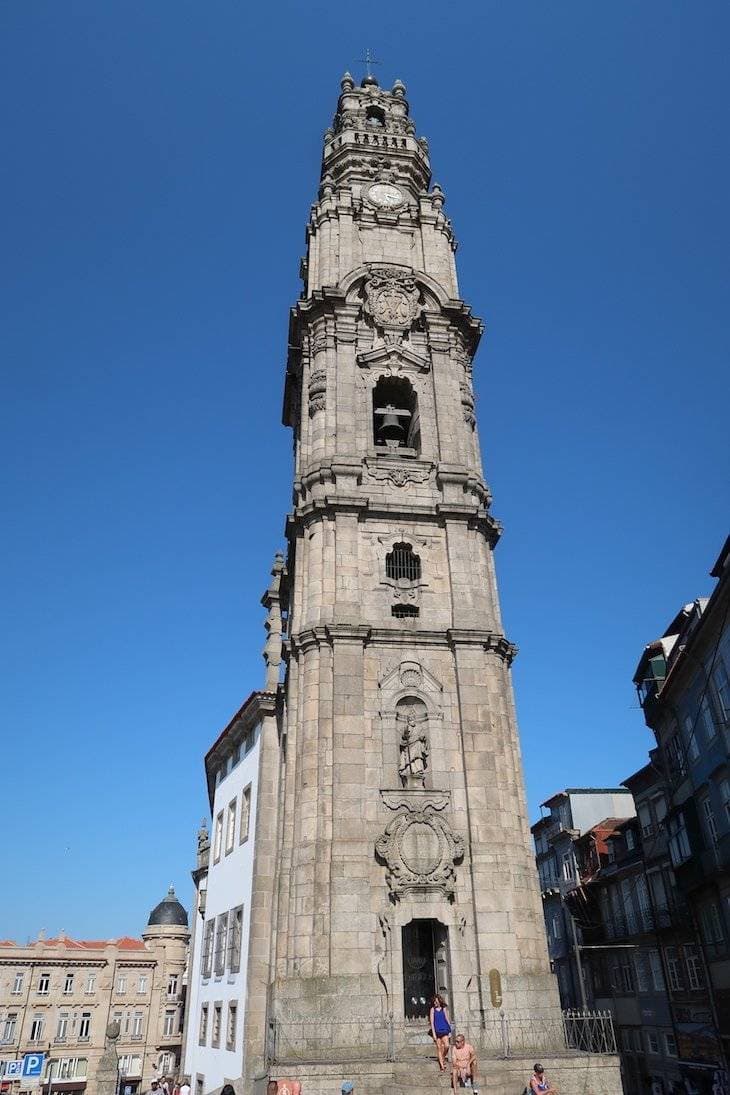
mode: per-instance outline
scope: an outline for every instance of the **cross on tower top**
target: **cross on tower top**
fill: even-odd
[[[366,48],[366,54],[364,58],[359,59],[360,63],[366,64],[366,75],[368,79],[372,79],[373,75],[371,65],[381,64],[381,61],[377,59],[371,54],[371,50]]]

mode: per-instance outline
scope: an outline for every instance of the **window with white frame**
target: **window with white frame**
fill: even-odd
[[[241,810],[239,834],[239,840],[241,844],[248,839],[250,822],[251,792],[251,785],[243,790],[241,800]]]
[[[677,1044],[675,1037],[672,1033],[666,1032],[664,1034],[664,1046],[666,1055],[670,1057],[678,1057]]]
[[[629,879],[624,879],[621,883],[621,901],[623,908],[623,912],[628,931],[631,933],[636,930],[636,919],[632,895],[634,888],[633,880]]]
[[[2,1026],[2,1042],[6,1044],[15,1042],[17,1024],[17,1012],[9,1012],[6,1016]]]
[[[702,810],[708,841],[713,846],[717,845],[718,841],[718,833],[717,826],[711,800],[709,795],[702,800]]]
[[[665,958],[667,975],[669,983],[669,987],[671,991],[682,991],[684,987],[682,975],[681,965],[678,952],[676,947],[667,947],[665,950]]]
[[[677,867],[691,857],[691,850],[684,812],[680,810],[669,819],[669,848],[672,864]]]
[[[225,852],[227,856],[233,850],[235,838],[236,824],[237,800],[233,799],[229,804],[227,808]]]
[[[86,994],[92,994],[95,992],[96,984],[96,973],[89,973],[87,978],[85,990]]]
[[[117,979],[117,994],[125,994],[127,990],[127,979],[125,975],[120,975]]]
[[[649,884],[654,904],[657,910],[666,910],[667,906],[667,895],[663,877],[660,870],[650,872],[648,876]]]
[[[146,994],[148,985],[148,977],[145,975],[139,975],[138,981],[137,990],[139,994]]]
[[[730,781],[726,778],[719,782],[718,787],[722,809],[723,817],[726,824],[730,824]]]
[[[665,746],[668,764],[673,773],[677,775],[682,775],[686,774],[685,748],[678,734],[675,734],[667,740]]]
[[[567,881],[574,880],[576,875],[575,866],[575,858],[572,850],[562,854],[562,867],[563,879]]]
[[[647,1049],[650,1054],[659,1054],[660,1050],[659,1043],[659,1038],[657,1033],[652,1031],[647,1031],[646,1034]]]
[[[42,1013],[34,1015],[31,1023],[30,1036],[30,1042],[40,1042],[43,1038],[44,1024],[44,1017]]]
[[[653,988],[659,992],[664,992],[665,986],[660,954],[654,949],[648,952],[649,964],[652,978]]]
[[[703,989],[705,984],[704,973],[701,957],[698,946],[691,944],[683,945],[683,951],[687,973],[689,988],[695,991]]]
[[[67,1012],[61,1012],[59,1015],[55,1039],[57,1041],[66,1041],[68,1030],[69,1017]]]
[[[637,988],[640,993],[648,992],[650,989],[650,977],[647,957],[641,953],[636,959],[635,963]]]
[[[221,852],[223,828],[223,811],[220,811],[216,817],[214,833],[213,858],[213,862],[216,863],[220,860]]]
[[[666,798],[661,794],[652,798],[652,805],[657,825],[661,825],[666,817],[667,811],[667,805]]]
[[[170,1037],[174,1035],[175,1019],[175,1010],[169,1009],[165,1011],[164,1017],[163,1034],[166,1037]]]
[[[718,655],[712,673],[712,681],[714,688],[719,710],[727,728],[730,728],[730,676],[727,665],[722,657]]]
[[[50,990],[50,974],[46,973],[40,973],[38,982],[37,993],[41,995],[47,995]]]
[[[168,997],[173,997],[177,996],[179,984],[179,975],[177,973],[168,975],[167,992]]]
[[[83,1012],[80,1019],[78,1033],[79,1040],[87,1040],[90,1038],[91,1028],[91,1012]]]
[[[620,963],[621,969],[621,982],[622,990],[629,995],[635,991],[634,972],[634,968],[632,960],[630,956],[623,956]]]
[[[646,879],[642,874],[637,878],[636,889],[636,896],[638,904],[642,927],[646,930],[650,930],[653,926],[653,919],[650,899]]]
[[[132,1030],[131,1037],[136,1040],[142,1038],[143,1034],[143,1013],[140,1011],[135,1011],[132,1021]]]
[[[227,914],[223,914],[217,917],[216,926],[215,951],[214,960],[214,973],[219,976],[225,972],[226,946],[227,926]]]
[[[222,1003],[214,1003],[213,1012],[212,1031],[211,1044],[213,1048],[218,1048],[220,1044],[220,1040],[222,1017]]]
[[[700,705],[699,722],[702,728],[702,732],[708,743],[712,741],[717,733],[717,729],[708,696],[705,695]]]
[[[161,1075],[165,1075],[173,1071],[174,1063],[174,1059],[173,1054],[169,1051],[165,1051],[160,1055],[159,1062],[159,1070]]]
[[[208,1021],[209,1005],[205,1003],[201,1005],[199,1033],[199,1046],[205,1046],[207,1041]]]
[[[629,827],[625,831],[625,838],[627,851],[632,851],[636,848],[636,843],[634,834],[633,829]]]
[[[141,1075],[142,1067],[142,1059],[140,1054],[124,1054],[119,1057],[119,1070],[121,1075],[127,1077],[133,1077]]]
[[[18,995],[22,993],[24,982],[24,974],[21,972],[16,972],[14,976],[13,986],[11,990],[11,994]]]
[[[642,837],[651,837],[654,831],[654,827],[650,807],[648,803],[643,803],[638,806],[637,812],[641,829]]]
[[[215,919],[211,918],[206,922],[205,929],[201,962],[201,973],[203,978],[207,978],[211,976],[212,971],[215,927]]]
[[[709,945],[721,943],[724,938],[721,916],[716,902],[712,901],[707,903],[700,908],[700,919],[702,936],[705,943]]]
[[[74,973],[67,973],[65,976],[63,993],[68,995],[73,993],[74,983]]]
[[[694,762],[698,759],[700,752],[697,736],[697,728],[695,725],[695,720],[690,716],[684,717],[685,741],[687,753],[690,760]]]
[[[241,959],[242,926],[243,910],[243,906],[239,906],[229,912],[228,937],[228,955],[227,964],[229,972],[234,973],[240,971]]]
[[[87,1072],[87,1059],[83,1058],[62,1058],[57,1061],[50,1062],[50,1078],[58,1081],[77,1079],[85,1079]]]

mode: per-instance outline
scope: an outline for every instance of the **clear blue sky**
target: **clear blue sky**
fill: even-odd
[[[708,571],[728,531],[728,133],[730,7],[724,2],[517,2],[360,4],[65,0],[0,6],[3,159],[2,308],[2,704],[3,896],[0,935],[22,939],[42,928],[95,937],[139,932],[172,879],[188,904],[196,828],[207,807],[201,757],[246,694],[263,683],[261,596],[290,501],[290,436],[279,423],[289,307],[296,298],[306,219],[316,189],[322,134],[332,117],[343,69],[362,75],[358,59],[369,45],[381,59],[380,80],[403,79],[458,235],[462,294],[488,326],[476,367],[485,466],[505,533],[497,551],[507,633],[521,647],[515,677],[532,817],[542,799],[563,785],[615,784],[643,763],[649,741],[630,681],[639,653],[684,602],[711,589]]]

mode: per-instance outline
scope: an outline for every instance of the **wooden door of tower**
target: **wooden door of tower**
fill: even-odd
[[[448,939],[448,929],[435,919],[415,919],[402,928],[402,946],[404,993],[404,1013],[406,1019],[428,1018],[432,997],[437,993],[442,995],[450,1005],[450,969]]]

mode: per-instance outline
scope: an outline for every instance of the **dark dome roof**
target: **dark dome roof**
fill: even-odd
[[[151,911],[147,926],[175,926],[188,927],[188,914],[177,898],[173,886],[170,886],[167,896]]]

